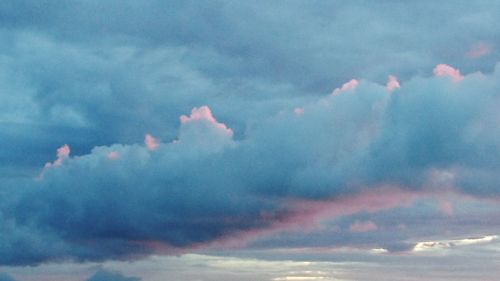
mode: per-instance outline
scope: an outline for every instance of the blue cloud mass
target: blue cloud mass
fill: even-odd
[[[379,192],[388,200],[397,195],[384,190],[389,187],[420,196],[448,192],[458,196],[498,202],[500,166],[499,127],[500,81],[499,4],[488,1],[457,1],[436,5],[430,1],[414,3],[387,1],[324,2],[284,1],[269,2],[191,1],[85,1],[6,1],[0,3],[0,258],[0,265],[36,265],[44,262],[130,260],[158,253],[172,254],[228,239],[283,228],[317,211],[314,204],[336,205],[344,199]],[[407,250],[414,244],[411,235],[428,235],[431,230],[407,226],[407,233],[387,233],[397,228],[386,222],[387,212],[408,223],[420,224],[436,214],[434,204],[417,203],[405,209],[390,203],[366,214],[360,199],[359,209],[341,214],[345,218],[334,222],[344,234],[333,237],[331,232],[317,233],[318,242],[305,241],[303,236],[288,233],[290,240],[272,238],[256,241],[254,247],[374,244],[397,250]],[[101,270],[89,280],[138,280]],[[454,211],[466,216],[467,211],[451,210],[451,203],[445,201],[442,222]],[[397,75],[397,85],[389,90],[385,85],[388,75]],[[450,225],[475,225],[479,218],[469,224],[461,217]],[[345,233],[358,221],[363,231]],[[445,72],[432,71],[436,65],[446,63]],[[146,133],[152,135],[151,143],[142,143]],[[54,158],[55,148],[67,146]]]

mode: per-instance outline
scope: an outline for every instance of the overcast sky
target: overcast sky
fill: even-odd
[[[159,281],[182,280],[216,281],[345,280],[496,280],[500,272],[500,159],[500,1],[314,1],[46,1],[2,0],[0,10],[0,281]]]

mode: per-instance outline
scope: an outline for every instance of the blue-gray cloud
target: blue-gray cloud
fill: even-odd
[[[391,73],[403,80],[425,73],[436,64],[444,62],[454,65],[466,73],[478,70],[492,72],[493,62],[500,60],[496,10],[499,4],[488,1],[461,1],[436,5],[430,1],[411,3],[357,1],[349,4],[336,1],[330,3],[293,1],[238,3],[223,1],[200,2],[152,1],[145,4],[132,1],[97,1],[54,3],[47,1],[4,1],[0,6],[1,67],[0,78],[2,89],[0,100],[1,136],[8,148],[0,153],[4,177],[26,175],[59,144],[62,135],[78,154],[87,153],[93,146],[117,143],[135,144],[143,135],[136,128],[161,133],[166,140],[175,137],[175,117],[201,104],[208,104],[233,127],[238,136],[246,130],[246,122],[257,110],[267,117],[279,111],[289,100],[324,94],[342,82],[355,76],[381,82]],[[490,52],[480,58],[469,58],[464,55],[480,43],[490,47]],[[18,162],[11,151],[23,150],[31,156]],[[40,141],[36,145],[29,142],[33,135]],[[252,105],[249,111],[244,105]]]
[[[94,260],[134,258],[170,247],[188,248],[255,230],[268,229],[300,213],[291,200],[334,200],[386,185],[427,192],[444,187],[480,197],[498,196],[498,116],[499,70],[492,65],[500,60],[497,3],[461,1],[448,4],[378,2],[332,3],[291,1],[267,3],[195,2],[96,2],[5,1],[0,4],[0,84],[0,138],[3,144],[0,153],[0,226],[0,264],[31,264],[61,259]],[[464,79],[455,83],[447,77],[430,77],[433,65],[446,62],[461,69]],[[68,142],[73,155],[46,167],[36,181],[42,164],[51,159],[54,148]],[[213,111],[217,121],[203,111],[179,125],[178,116],[206,103]],[[356,87],[331,96],[331,91],[354,76],[363,78]],[[382,84],[390,73],[398,76],[402,87],[389,94]],[[163,140],[154,151],[139,143],[147,132]],[[470,55],[473,46],[489,46],[482,56]],[[479,69],[487,74],[469,74]]]
[[[494,160],[499,152],[494,145],[499,136],[497,130],[486,126],[497,119],[494,107],[498,100],[498,70],[489,75],[472,74],[457,83],[448,77],[413,78],[391,93],[387,93],[385,86],[362,80],[356,87],[312,100],[302,105],[301,110],[289,108],[252,126],[239,141],[233,131],[214,117],[208,107],[194,108],[190,115],[182,116],[177,138],[170,142],[161,142],[158,147],[134,144],[95,147],[90,154],[70,157],[68,149],[59,151],[58,159],[44,168],[37,180],[19,182],[6,190],[0,218],[5,226],[2,235],[0,262],[7,264],[31,263],[68,258],[79,260],[94,260],[131,258],[165,250],[169,247],[187,248],[246,232],[270,228],[291,218],[299,211],[290,200],[333,200],[387,185],[425,192],[448,188],[478,196],[498,196],[497,177],[492,174],[500,169]]]

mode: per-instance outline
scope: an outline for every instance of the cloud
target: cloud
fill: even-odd
[[[469,59],[470,58],[476,59],[487,55],[491,53],[492,49],[491,45],[488,44],[483,42],[480,42],[472,46],[472,47],[468,52],[467,50],[466,55]]]
[[[44,166],[44,168],[40,174],[37,178],[37,179],[41,179],[46,171],[51,168],[61,166],[64,160],[68,158],[70,154],[70,149],[68,145],[64,143],[64,145],[58,148],[56,152],[57,159],[52,162],[47,162]]]
[[[44,167],[49,168],[53,166],[59,166],[61,165],[63,160],[69,157],[70,151],[70,149],[68,145],[66,144],[57,149],[57,153],[56,154],[57,158],[54,162],[50,163],[51,162],[46,163]]]
[[[205,124],[208,126],[216,128],[218,132],[230,138],[233,136],[233,131],[226,126],[225,124],[217,122],[212,115],[212,111],[206,105],[198,108],[196,107],[191,110],[191,115],[187,116],[185,115],[181,115],[180,119],[182,127],[185,128],[189,127],[192,124]]]
[[[151,135],[150,134],[146,134],[144,140],[144,142],[146,146],[149,150],[153,150],[157,149],[158,145],[158,141]]]
[[[444,64],[437,64],[433,71],[436,76],[445,76],[449,77],[455,82],[462,81],[463,77],[460,73],[460,71],[448,65]]]
[[[413,250],[414,252],[431,251],[436,251],[451,248],[470,245],[486,243],[490,243],[499,237],[495,235],[490,235],[482,237],[474,238],[469,238],[453,240],[433,241],[419,242],[414,246]]]
[[[110,271],[103,270],[99,270],[85,281],[138,281],[142,280],[140,278],[132,277],[126,277],[119,273]]]
[[[332,94],[335,95],[337,95],[343,92],[350,90],[355,89],[359,83],[356,79],[352,79],[342,85],[342,87],[338,88],[335,89]]]
[[[16,281],[16,279],[15,279],[11,276],[9,274],[3,273],[0,272],[0,281]]]
[[[349,231],[354,232],[365,232],[374,231],[378,229],[378,227],[374,222],[370,221],[355,221],[354,223],[349,226]]]
[[[345,207],[351,213],[374,208],[371,201],[356,200],[361,206],[347,207],[344,198],[362,198],[379,189],[383,208],[393,208],[406,200],[383,186],[414,193],[445,188],[480,197],[498,196],[498,104],[498,72],[491,65],[500,58],[496,48],[476,60],[463,58],[480,39],[490,46],[498,45],[498,4],[489,3],[458,11],[453,3],[437,7],[424,3],[341,4],[267,3],[186,3],[154,2],[146,5],[129,2],[118,4],[89,1],[79,6],[47,4],[42,11],[34,1],[8,1],[0,7],[1,37],[6,44],[0,47],[0,81],[4,89],[0,95],[1,182],[0,233],[0,263],[29,264],[61,259],[90,260],[135,258],[155,252],[173,252],[289,225],[293,219],[329,208],[315,208],[322,203]],[[67,142],[38,183],[29,180],[40,171],[40,165],[53,158],[53,149]],[[436,73],[460,84],[429,76],[436,62],[447,62],[436,67]],[[413,22],[407,11],[417,12],[421,16]],[[334,92],[348,91],[335,96],[325,95],[341,84]],[[332,216],[347,213],[332,207]],[[296,202],[309,202],[303,210]],[[364,22],[353,20],[361,17],[370,19]],[[389,73],[395,74],[383,85]],[[442,14],[450,15],[443,23]],[[363,79],[348,80],[354,75]]]
[[[386,90],[389,92],[391,92],[395,90],[400,88],[400,85],[397,79],[398,78],[392,75],[389,75],[388,80],[386,84]]]
[[[480,41],[496,47],[500,37],[496,28],[498,3],[466,2],[472,9],[459,9],[450,2],[436,7],[427,3],[306,3],[233,3],[221,2],[179,4],[174,1],[157,1],[146,5],[129,1],[123,3],[92,1],[77,6],[48,4],[41,10],[38,2],[6,0],[0,9],[2,27],[0,38],[9,43],[0,47],[1,56],[0,79],[3,90],[0,96],[0,136],[7,148],[0,152],[2,177],[17,177],[32,174],[41,162],[51,158],[53,148],[60,145],[62,140],[70,146],[76,155],[87,153],[96,145],[129,144],[141,142],[146,132],[154,132],[159,139],[170,140],[177,137],[177,118],[195,107],[206,104],[223,119],[238,137],[247,130],[248,120],[258,122],[275,114],[292,103],[296,108],[305,100],[326,93],[354,76],[381,83],[391,72],[403,83],[415,76],[424,74],[438,62],[446,62],[466,73],[479,70],[491,74],[494,62],[500,61],[500,53],[494,48],[488,56],[473,60],[464,58],[464,53]],[[419,18],[412,22],[408,11],[418,11]],[[17,151],[32,155],[19,160]],[[445,23],[438,19],[443,13],[449,16]],[[352,20],[369,16],[369,20],[362,22]],[[277,14],[283,15],[283,20],[278,20]]]
[[[494,105],[498,102],[498,70],[488,75],[477,73],[464,76],[461,83],[451,85],[448,81],[434,77],[416,77],[406,82],[398,91],[388,94],[384,85],[362,80],[356,84],[356,90],[345,94],[317,97],[301,104],[305,113],[297,116],[294,103],[268,118],[257,117],[244,133],[239,137],[206,106],[194,107],[189,115],[181,115],[177,136],[169,142],[158,142],[155,151],[142,144],[116,144],[108,146],[97,146],[88,154],[69,156],[69,147],[64,146],[58,150],[59,166],[44,170],[43,178],[37,181],[11,181],[7,187],[0,212],[3,223],[0,264],[33,264],[53,260],[73,259],[77,261],[136,258],[155,253],[174,253],[230,238],[257,235],[263,231],[291,227],[294,220],[330,210],[333,217],[368,210],[392,209],[408,202],[402,194],[431,193],[444,186],[475,197],[498,197],[496,158],[500,152],[492,148],[484,158],[484,147],[493,147],[500,135],[494,127],[477,126],[497,116]],[[337,209],[349,198],[360,198],[348,211]],[[353,230],[372,230],[374,226],[358,224]],[[119,155],[110,162],[109,155]]]

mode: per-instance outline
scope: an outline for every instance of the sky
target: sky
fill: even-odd
[[[484,280],[497,280],[500,273],[500,109],[500,3],[496,1],[282,1],[96,1],[3,0],[0,9],[0,281],[259,281]]]

